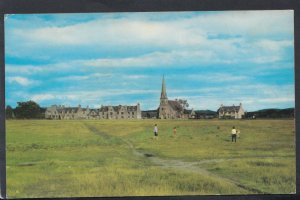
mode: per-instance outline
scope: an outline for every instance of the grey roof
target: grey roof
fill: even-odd
[[[178,111],[182,111],[183,109],[179,102],[178,102],[174,100],[168,100],[168,104],[170,105],[172,109]]]
[[[223,106],[219,108],[218,111],[219,113],[220,111],[227,112],[238,112],[240,108],[240,106]]]
[[[127,111],[136,111],[137,110],[137,106],[127,106]]]
[[[99,113],[99,109],[90,109],[90,113],[89,111],[88,115],[98,115]]]
[[[83,111],[87,111],[87,108],[75,107],[69,107],[59,106],[55,106],[57,112],[60,113],[64,113],[62,112],[67,113],[73,113],[71,112],[77,113],[79,110],[80,109]]]
[[[121,105],[117,106],[103,106],[98,110],[101,112],[106,112],[110,109],[108,108],[112,108],[114,112],[119,112],[122,108],[126,108],[125,111],[137,111],[137,106],[124,106]]]
[[[113,111],[114,112],[120,112],[121,110],[127,112],[132,112],[137,111],[138,107],[139,106],[129,106],[123,105],[125,106],[120,105],[116,106],[103,106],[99,109],[93,109],[77,107],[71,107],[57,106],[55,105],[51,107],[55,107],[56,111],[61,114],[62,113],[72,113],[72,112],[76,113],[80,110],[79,109],[84,112],[88,111],[89,109],[89,113],[93,112],[94,113],[99,114],[99,112],[109,112],[107,111],[111,108]]]

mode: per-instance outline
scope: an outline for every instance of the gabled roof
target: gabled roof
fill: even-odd
[[[90,113],[89,111],[88,115],[92,115],[94,112],[97,116],[99,113],[99,109],[90,109]]]
[[[125,111],[137,111],[137,106],[124,106],[126,105],[122,106],[120,105],[118,106],[103,106],[98,110],[101,112],[106,112],[110,109],[108,108],[112,108],[114,112],[118,112],[122,109],[120,108],[125,108]]]
[[[178,102],[174,100],[168,100],[168,103],[172,109],[178,111],[182,111],[183,109],[179,102]]]
[[[136,111],[137,110],[137,106],[127,106],[127,111]]]
[[[65,113],[74,111],[76,113],[78,111],[78,107],[56,107],[57,112],[59,113],[63,113],[64,112]]]
[[[240,106],[221,106],[218,110],[219,113],[221,111],[226,112],[238,112],[240,108]]]

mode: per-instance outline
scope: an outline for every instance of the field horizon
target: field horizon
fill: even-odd
[[[7,186],[9,198],[32,197],[89,197],[128,196],[158,196],[191,195],[282,194],[294,193],[296,185],[295,138],[294,120],[152,120],[10,120],[6,121],[7,143]],[[241,131],[236,143],[231,142],[231,126],[235,126]],[[159,133],[157,141],[153,139],[153,125],[158,124]],[[176,136],[172,134],[175,126],[177,130]]]

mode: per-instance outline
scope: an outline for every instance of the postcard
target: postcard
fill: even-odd
[[[5,81],[6,131],[6,185],[8,198],[98,197],[150,196],[281,194],[294,194],[296,190],[295,122],[294,37],[294,10],[267,10],[253,11],[240,11],[130,12],[49,14],[5,14]]]

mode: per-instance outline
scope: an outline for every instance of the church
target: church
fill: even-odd
[[[163,75],[162,84],[162,86],[160,100],[160,104],[158,110],[158,118],[161,119],[170,119],[189,118],[193,118],[193,110],[185,110],[179,102],[175,100],[168,100],[166,89],[166,85],[165,80]]]

